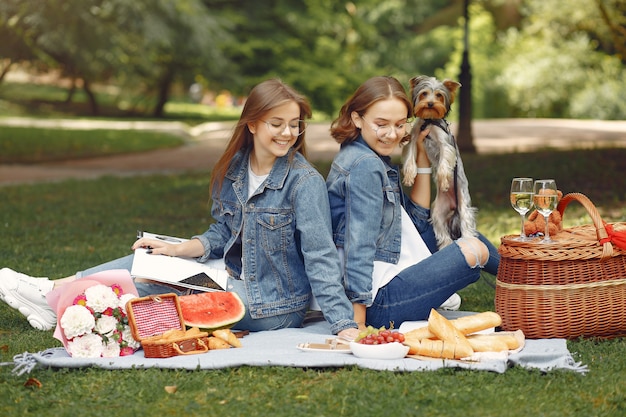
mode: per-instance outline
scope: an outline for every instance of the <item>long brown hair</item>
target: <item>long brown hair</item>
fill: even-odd
[[[311,117],[311,108],[307,98],[278,79],[270,79],[260,83],[251,90],[245,103],[239,120],[223,154],[217,162],[213,170],[211,182],[212,193],[219,193],[226,173],[235,154],[241,150],[249,150],[254,146],[253,135],[248,128],[248,124],[261,119],[269,111],[292,100],[300,107],[300,120],[305,120]],[[305,145],[305,131],[296,140],[293,146],[294,150],[306,156]]]
[[[413,108],[412,103],[402,85],[396,78],[389,76],[377,76],[369,79],[362,84],[353,94],[342,107],[337,118],[331,123],[331,136],[339,143],[350,143],[358,138],[360,131],[353,122],[351,116],[354,111],[362,117],[370,106],[379,101],[394,98],[401,100],[407,106],[407,119],[411,118],[413,113]]]

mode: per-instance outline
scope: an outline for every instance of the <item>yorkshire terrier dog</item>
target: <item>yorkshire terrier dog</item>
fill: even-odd
[[[440,81],[433,77],[421,75],[410,79],[410,90],[416,119],[409,142],[404,145],[402,153],[404,184],[408,186],[412,185],[417,174],[417,147],[416,142],[420,132],[427,128],[431,131],[423,143],[432,166],[432,174],[436,187],[436,196],[431,207],[431,220],[439,248],[445,247],[460,237],[476,236],[475,225],[475,208],[471,207],[471,201],[467,180],[456,141],[445,118],[449,112],[457,91],[461,84],[451,80]]]

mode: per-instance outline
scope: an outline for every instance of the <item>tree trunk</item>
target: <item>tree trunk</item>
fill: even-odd
[[[10,68],[14,62],[12,60],[8,59],[8,64],[3,68],[1,73],[0,74],[0,84],[2,83],[4,79],[8,72],[9,72]]]
[[[96,116],[99,114],[99,110],[96,98],[94,93],[91,91],[89,82],[87,80],[83,79],[83,88],[88,98],[90,105],[92,113],[92,115]]]
[[[170,87],[173,81],[174,77],[174,71],[171,69],[169,67],[160,82],[158,88],[158,95],[156,104],[153,112],[153,116],[157,118],[164,118],[164,108],[168,100]]]
[[[73,98],[76,91],[76,78],[74,77],[72,77],[72,83],[65,100],[65,104],[69,104],[71,103]]]
[[[465,30],[464,37],[464,49],[459,82],[461,83],[461,88],[459,96],[459,124],[457,134],[457,144],[460,151],[467,153],[476,153],[476,149],[473,142],[473,137],[471,121],[472,117],[472,100],[471,77],[471,70],[469,60],[469,16],[468,12],[469,0],[465,0],[464,5]]]

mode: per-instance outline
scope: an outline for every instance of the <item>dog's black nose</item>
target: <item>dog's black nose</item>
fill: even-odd
[[[428,107],[431,108],[434,106],[434,102],[428,102]]]

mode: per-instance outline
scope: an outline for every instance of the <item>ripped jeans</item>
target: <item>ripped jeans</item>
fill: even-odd
[[[484,265],[474,264],[470,266],[467,261],[457,242],[449,245],[420,262],[403,270],[386,285],[379,289],[373,304],[367,308],[366,323],[376,327],[384,326],[388,328],[392,320],[397,329],[402,322],[427,319],[431,309],[439,306],[453,294],[479,279],[481,270],[496,275],[500,257],[495,247],[483,235],[477,236],[487,247],[489,251],[489,258]]]

